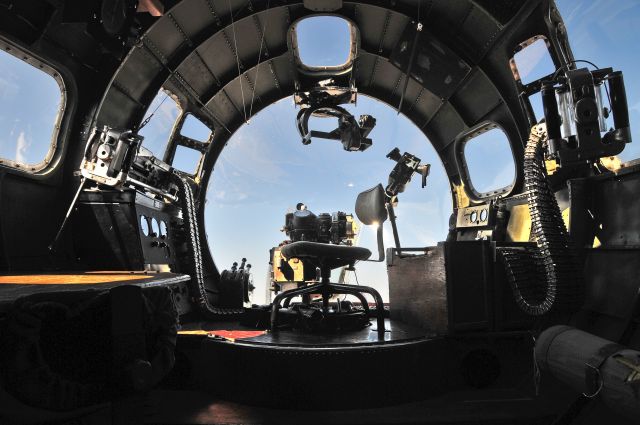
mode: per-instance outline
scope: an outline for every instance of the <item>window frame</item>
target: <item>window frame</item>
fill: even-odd
[[[171,167],[176,170],[185,175],[191,176],[196,179],[198,179],[201,173],[204,159],[206,154],[200,150],[187,146],[183,144],[176,144],[175,149],[172,156],[172,161]],[[200,157],[198,161],[195,165],[195,169],[193,173],[186,171],[176,167],[173,163],[179,148],[189,149],[199,153]]]
[[[205,144],[210,144],[213,137],[214,131],[212,128],[205,123],[196,115],[189,111],[185,111],[183,114],[184,116],[182,120],[178,135],[183,138],[191,140]],[[208,129],[209,133],[208,137],[204,140],[200,140],[189,136],[182,133],[183,128],[189,118],[191,117],[199,122]]]
[[[193,177],[198,182],[202,173],[206,155],[213,142],[216,133],[215,129],[208,126],[204,121],[191,111],[181,109],[181,113],[177,118],[174,124],[162,161],[169,165],[181,173]],[[173,164],[178,146],[180,146],[200,152],[201,157],[194,173],[192,174],[175,168]],[[210,136],[206,142],[197,141],[181,134],[182,128],[189,114],[211,129]]]
[[[514,189],[518,180],[519,167],[513,149],[512,142],[504,128],[499,123],[492,121],[484,121],[470,129],[459,134],[455,140],[455,154],[458,171],[466,193],[470,200],[477,202],[481,202],[510,196]],[[473,185],[465,155],[465,148],[468,142],[481,135],[493,129],[499,129],[504,135],[510,150],[514,171],[514,177],[512,182],[504,187],[486,192],[478,192]]]
[[[40,176],[51,173],[61,161],[65,137],[68,131],[68,122],[70,115],[67,111],[75,105],[69,101],[74,99],[69,95],[75,93],[75,87],[71,84],[71,91],[66,83],[67,77],[63,71],[50,62],[29,52],[24,48],[0,37],[0,50],[31,66],[42,71],[52,77],[56,82],[60,90],[60,105],[52,129],[52,133],[47,153],[41,162],[33,164],[24,164],[8,158],[0,158],[0,167],[34,177]]]

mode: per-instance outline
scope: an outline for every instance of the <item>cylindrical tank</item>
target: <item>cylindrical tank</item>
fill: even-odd
[[[535,359],[544,376],[546,372],[573,388],[579,393],[600,398],[608,407],[623,415],[636,419],[640,418],[640,374],[634,368],[640,369],[640,352],[633,350],[586,332],[567,326],[554,326],[544,331],[537,340],[535,347]]]

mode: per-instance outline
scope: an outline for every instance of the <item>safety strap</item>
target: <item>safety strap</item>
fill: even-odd
[[[624,349],[625,347],[616,343],[611,343],[601,347],[599,351],[590,359],[585,364],[585,391],[582,395],[588,398],[595,398],[600,392],[604,384],[601,374],[600,369],[607,359],[616,353]]]

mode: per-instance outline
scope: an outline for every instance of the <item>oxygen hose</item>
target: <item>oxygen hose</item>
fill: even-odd
[[[182,210],[183,222],[181,228],[188,255],[182,256],[181,270],[186,270],[191,277],[189,289],[190,295],[199,312],[206,318],[218,319],[222,316],[226,316],[243,313],[243,308],[230,308],[213,306],[209,300],[205,283],[200,241],[199,229],[197,224],[195,202],[191,183],[189,178],[174,173],[174,181],[178,186],[180,194],[180,206]]]
[[[565,227],[559,207],[548,181],[544,157],[544,146],[547,140],[546,125],[538,124],[532,128],[525,150],[524,161],[525,190],[531,221],[531,238],[536,242],[536,247],[502,247],[497,250],[503,259],[508,279],[512,288],[517,305],[526,313],[533,316],[539,316],[550,313],[570,313],[576,311],[582,304],[584,293],[582,278],[575,249]]]

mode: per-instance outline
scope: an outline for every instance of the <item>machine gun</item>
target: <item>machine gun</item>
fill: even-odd
[[[384,190],[391,199],[404,191],[406,186],[411,179],[414,173],[421,175],[421,187],[426,188],[427,178],[430,172],[430,164],[421,164],[419,158],[407,152],[401,155],[400,150],[396,147],[385,156],[398,163],[394,167],[389,176],[388,184]]]
[[[630,122],[623,76],[621,71],[614,71],[610,68],[598,69],[590,71],[586,68],[567,70],[542,84],[541,93],[548,136],[548,152],[561,166],[574,165],[595,160],[605,156],[618,155],[624,148],[626,143],[631,143]],[[607,130],[606,118],[613,113],[614,128]],[[610,110],[604,106],[602,88],[606,90],[609,101]]]
[[[143,191],[147,191],[177,202],[177,197],[168,192],[154,185],[150,185],[131,176],[132,172],[139,174],[143,171],[148,174],[152,171],[160,172],[167,175],[171,173],[171,167],[156,158],[145,148],[141,146],[143,137],[131,131],[117,131],[106,126],[102,129],[95,128],[90,136],[80,168],[83,179],[88,179],[100,184],[113,187],[121,190],[126,184],[134,186]]]
[[[167,180],[167,176],[171,175],[172,167],[153,157],[152,153],[141,145],[144,138],[135,132],[128,130],[120,132],[105,125],[102,129],[95,127],[88,140],[80,168],[79,173],[82,177],[79,185],[55,237],[49,246],[49,250],[53,252],[87,180],[116,189],[122,189],[127,185],[132,186],[144,192],[149,192],[175,202],[179,201],[177,196],[155,185],[148,184],[130,175],[143,171],[148,175],[153,175],[156,182],[160,180]],[[165,179],[159,179],[158,174],[164,175]]]
[[[396,163],[389,176],[388,183],[385,189],[385,193],[387,197],[386,207],[392,227],[394,237],[394,241],[397,249],[401,249],[394,210],[394,204],[397,204],[397,195],[405,190],[406,186],[412,178],[414,173],[421,175],[421,187],[425,189],[431,165],[429,164],[421,164],[421,159],[407,152],[400,154],[400,150],[396,147],[385,156]]]

